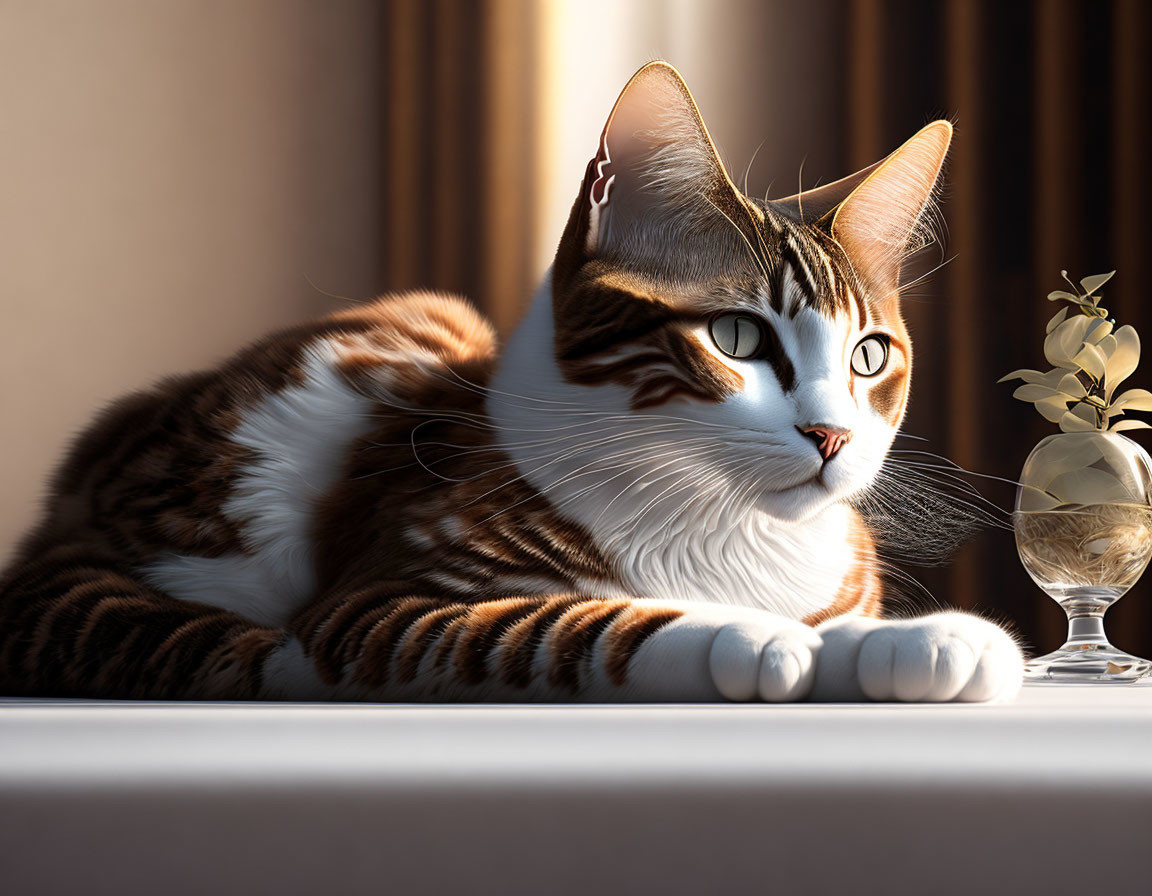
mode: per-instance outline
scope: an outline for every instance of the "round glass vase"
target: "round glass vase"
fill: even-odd
[[[1068,640],[1060,649],[1027,662],[1024,675],[1028,681],[1051,683],[1131,683],[1149,674],[1152,663],[1114,648],[1105,635],[1103,621],[1105,610],[1131,588],[1152,558],[1152,460],[1141,446],[1117,432],[1091,431],[1054,434],[1039,442],[1028,457],[1021,474],[1013,520],[1018,552],[1025,568],[1037,585],[1062,606],[1069,618]]]

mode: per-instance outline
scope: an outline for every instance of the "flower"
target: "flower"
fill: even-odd
[[[1068,302],[1048,322],[1044,344],[1045,359],[1054,367],[1047,372],[1025,369],[1013,371],[997,382],[1020,379],[1026,383],[1015,390],[1014,397],[1033,403],[1040,414],[1066,432],[1152,428],[1141,420],[1120,419],[1128,411],[1152,411],[1152,391],[1133,388],[1116,395],[1117,386],[1133,373],[1139,361],[1140,343],[1136,330],[1128,324],[1117,329],[1106,308],[1100,306],[1099,290],[1114,274],[1113,272],[1083,278],[1080,282],[1082,292],[1052,291],[1047,300]]]

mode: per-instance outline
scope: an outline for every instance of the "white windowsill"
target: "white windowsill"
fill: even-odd
[[[0,881],[17,885],[11,892],[58,892],[82,882],[87,892],[403,892],[419,883],[429,892],[570,893],[840,892],[845,893],[1080,892],[1086,880],[1107,880],[1109,888],[1152,881],[1152,686],[1028,688],[1009,706],[800,705],[784,706],[467,706],[147,704],[11,700],[0,705]]]

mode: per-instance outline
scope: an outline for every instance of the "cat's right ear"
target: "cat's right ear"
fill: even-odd
[[[617,101],[602,132],[597,154],[588,166],[577,203],[565,234],[566,252],[584,258],[605,257],[637,263],[657,259],[666,264],[670,246],[679,245],[683,251],[704,223],[718,219],[720,212],[740,218],[738,193],[726,172],[686,84],[673,67],[662,61],[643,66],[628,82]]]
[[[830,232],[845,251],[858,275],[882,291],[892,290],[898,282],[901,265],[912,252],[932,242],[931,217],[934,196],[953,135],[952,125],[947,120],[938,120],[927,125],[879,164],[836,209],[831,219]]]

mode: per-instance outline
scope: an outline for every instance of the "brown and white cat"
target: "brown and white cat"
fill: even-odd
[[[885,621],[873,537],[848,501],[873,482],[902,420],[909,388],[911,344],[899,312],[900,262],[916,244],[952,134],[948,122],[931,123],[881,163],[834,184],[775,202],[746,198],[728,178],[685,85],[671,66],[653,62],[630,80],[608,120],[546,280],[501,358],[489,325],[462,300],[423,292],[392,297],[270,336],[211,372],[178,377],[118,402],[81,437],[56,477],[45,520],[26,540],[0,586],[0,693],[8,695],[215,699],[680,701],[838,699],[979,701],[1010,698],[1021,684],[1021,653],[1007,633],[983,619],[955,612]]]

